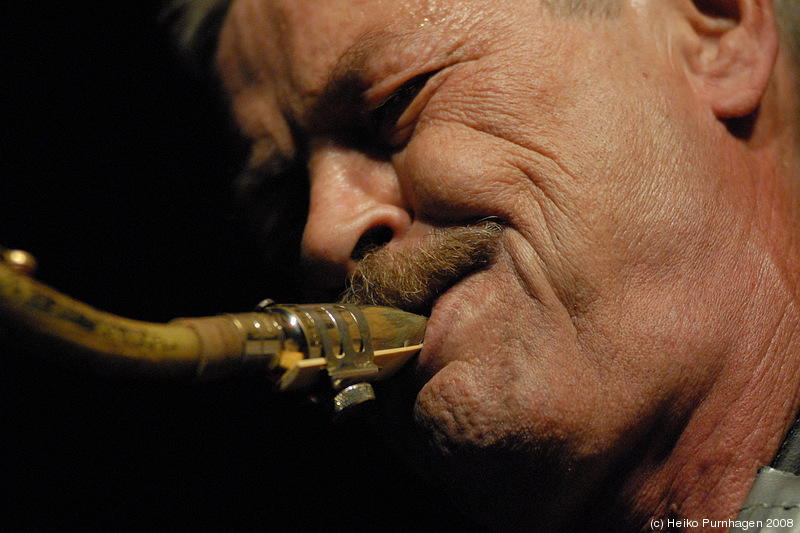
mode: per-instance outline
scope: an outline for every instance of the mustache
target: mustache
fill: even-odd
[[[468,274],[491,265],[499,250],[503,227],[495,220],[484,220],[471,225],[435,229],[425,237],[420,247],[410,252],[396,252],[383,247],[367,252],[349,277],[347,287],[340,300],[343,303],[362,305],[376,305],[392,307],[419,314],[429,315],[435,298]]]

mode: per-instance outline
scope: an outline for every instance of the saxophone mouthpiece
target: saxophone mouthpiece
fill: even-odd
[[[269,302],[256,312],[174,320],[169,324],[191,328],[201,341],[203,366],[197,374],[208,371],[210,366],[230,360],[239,360],[238,364],[249,368],[258,367],[273,377],[280,391],[302,390],[314,386],[327,374],[334,389],[339,390],[351,384],[389,378],[421,348],[427,321],[425,317],[386,307],[331,304],[280,305]]]

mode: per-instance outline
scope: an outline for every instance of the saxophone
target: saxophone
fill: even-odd
[[[322,386],[334,391],[333,406],[336,414],[375,397],[370,382],[390,377],[421,349],[427,321],[425,317],[386,307],[342,304],[277,304],[270,300],[263,301],[251,312],[206,317],[178,318],[164,324],[133,320],[102,311],[74,299],[34,279],[35,259],[27,252],[0,248],[0,319],[4,324],[19,328],[35,337],[52,341],[88,365],[104,365],[121,374],[187,377],[200,380],[220,378],[245,370],[259,372],[272,381],[277,392],[307,390]]]

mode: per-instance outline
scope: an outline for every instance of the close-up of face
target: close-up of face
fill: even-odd
[[[305,268],[321,299],[342,292],[351,278],[351,301],[392,305],[430,316],[422,352],[396,384],[396,398],[411,395],[413,406],[396,405],[399,434],[416,436],[407,448],[410,460],[432,476],[471,517],[513,531],[535,522],[544,530],[563,528],[591,509],[622,513],[633,524],[682,491],[693,491],[702,481],[679,485],[675,480],[696,479],[697,442],[711,438],[733,396],[750,390],[729,361],[746,346],[761,354],[762,330],[780,328],[782,313],[765,305],[785,292],[778,273],[784,257],[776,245],[792,226],[787,189],[752,178],[759,172],[728,147],[735,124],[721,119],[693,79],[683,51],[697,45],[690,19],[701,16],[689,2],[622,2],[587,12],[565,13],[540,1],[365,1],[237,0],[230,9],[220,35],[216,63],[235,123],[251,147],[247,179],[287,182],[269,169],[302,168],[294,180],[309,183],[309,210],[300,248]]]

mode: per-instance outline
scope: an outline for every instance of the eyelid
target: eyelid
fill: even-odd
[[[405,131],[414,123],[425,106],[437,84],[430,83],[431,79],[441,71],[434,70],[413,77],[398,87],[378,104],[373,107],[369,113],[381,134],[388,135],[390,144],[402,144]]]

